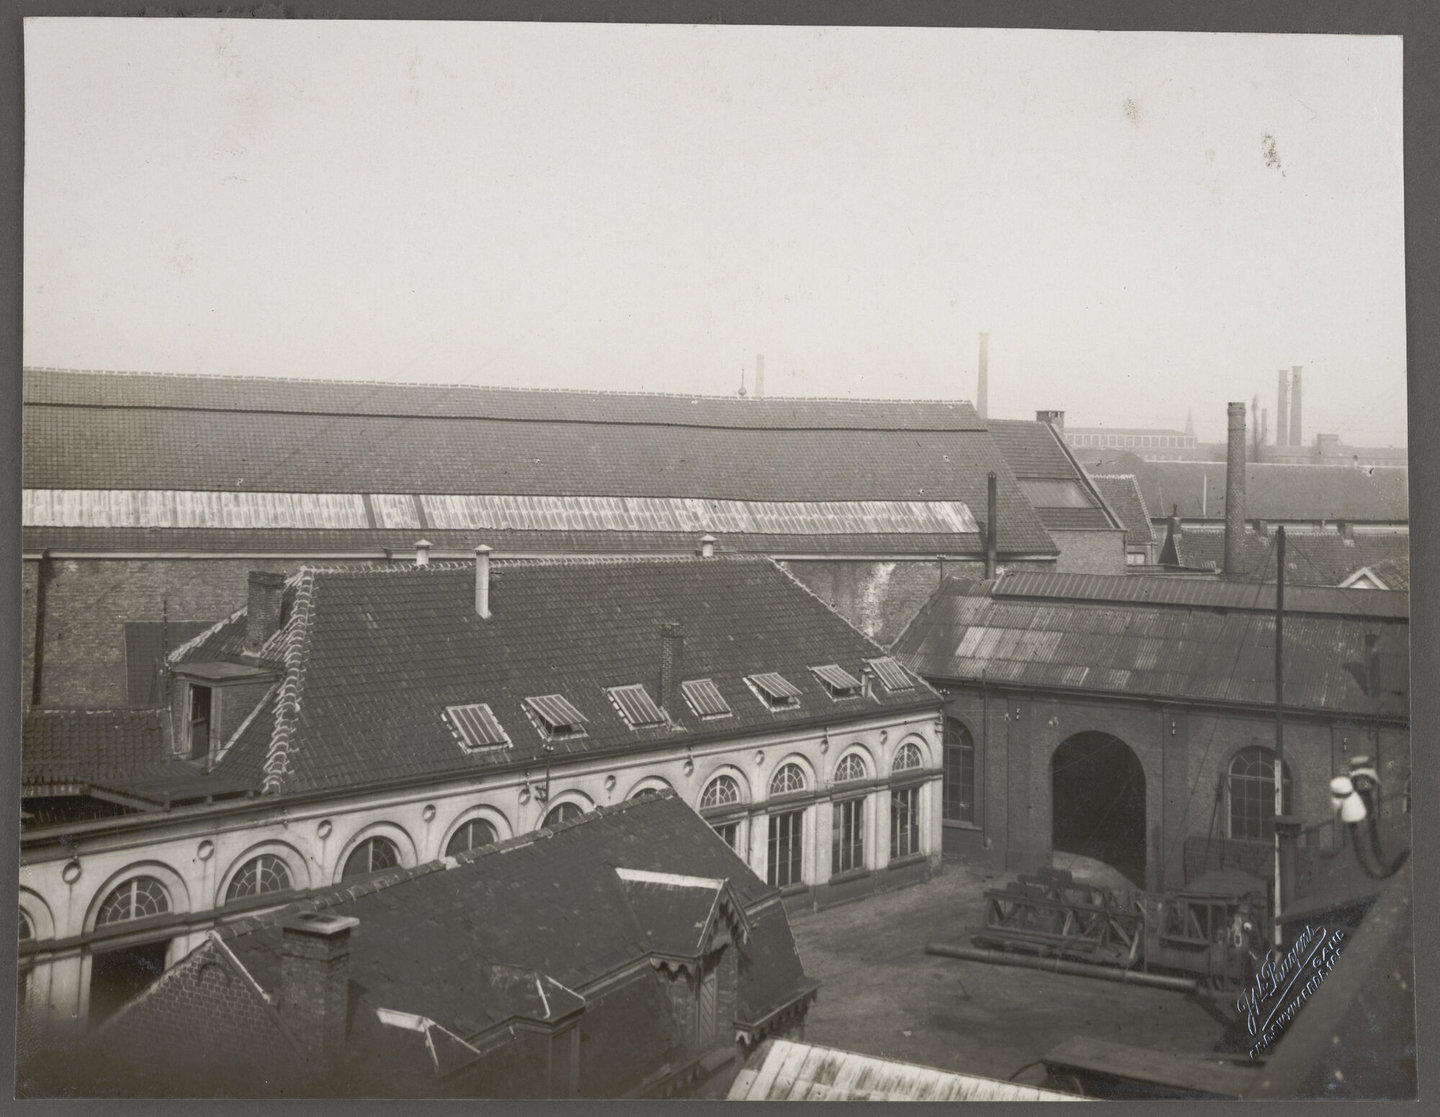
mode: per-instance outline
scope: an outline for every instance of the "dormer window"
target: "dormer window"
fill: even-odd
[[[264,696],[265,690],[274,681],[276,672],[269,668],[223,661],[208,662],[185,662],[174,669],[174,678],[183,685],[177,688],[175,716],[184,716],[184,730],[174,743],[175,753],[186,759],[203,762],[212,759],[244,725]]]
[[[646,728],[667,725],[668,721],[664,712],[655,704],[642,684],[629,685],[609,688],[607,692],[612,702],[621,716],[631,728]]]
[[[915,682],[906,669],[892,656],[864,660],[888,691],[899,691],[915,689]]]
[[[771,711],[796,708],[800,705],[801,691],[781,675],[773,672],[754,675],[746,677],[746,682]]]
[[[832,699],[855,698],[861,696],[862,686],[861,681],[836,664],[822,665],[810,668],[825,687]]]
[[[683,681],[681,685],[682,692],[692,711],[700,718],[716,718],[732,716],[732,710],[711,678]]]
[[[204,760],[208,755],[211,748],[212,714],[212,687],[193,683],[189,687],[188,744],[188,757],[193,760]]]
[[[563,695],[554,694],[525,698],[523,705],[545,741],[561,740],[586,736],[584,724],[587,720]]]
[[[468,752],[511,747],[510,740],[487,703],[446,707],[446,714],[455,733],[464,749]]]

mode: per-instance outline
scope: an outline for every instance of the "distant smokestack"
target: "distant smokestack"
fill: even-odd
[[[1291,406],[1289,428],[1289,436],[1290,444],[1294,446],[1304,446],[1304,441],[1302,429],[1301,382],[1302,365],[1292,366],[1291,387]]]
[[[988,472],[987,490],[987,516],[985,546],[985,579],[990,580],[995,578],[997,569],[997,477],[995,472]]]
[[[755,361],[754,397],[758,399],[764,398],[765,394],[764,375],[764,358],[763,354],[757,354]]]
[[[1268,409],[1262,408],[1260,412],[1261,435],[1260,442],[1261,446],[1269,446]]]
[[[1244,402],[1230,402],[1228,406],[1228,426],[1224,558],[1224,575],[1228,577],[1240,577],[1242,564],[1244,532],[1246,449],[1245,443],[1246,421]]]
[[[979,335],[979,353],[978,376],[976,399],[976,406],[979,417],[983,420],[988,419],[988,344],[989,334],[982,331]]]
[[[1262,444],[1262,432],[1260,419],[1261,411],[1258,393],[1253,397],[1250,414],[1254,424],[1251,432],[1252,442],[1251,460],[1259,460],[1260,455],[1259,451]]]
[[[1289,374],[1287,370],[1281,369],[1278,374],[1278,391],[1277,412],[1276,445],[1284,447],[1290,444],[1289,433],[1289,416],[1290,412],[1289,393]]]
[[[475,574],[475,612],[481,619],[488,619],[492,615],[489,607],[490,587],[490,563],[492,548],[483,544],[475,548],[476,567]]]

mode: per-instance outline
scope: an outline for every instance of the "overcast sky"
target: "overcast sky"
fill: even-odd
[[[1182,426],[1191,408],[1201,438],[1222,439],[1227,400],[1259,397],[1275,427],[1276,369],[1304,365],[1305,438],[1330,430],[1361,446],[1404,442],[1406,376],[1400,40],[1392,38],[979,30],[909,30],[367,22],[45,19],[26,22],[25,364],[63,367],[730,393],[764,353],[767,394],[974,398],[978,332],[990,332],[990,414],[1019,417],[1060,407],[1072,425]]]

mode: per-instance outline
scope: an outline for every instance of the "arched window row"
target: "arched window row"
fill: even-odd
[[[734,777],[727,774],[720,774],[713,778],[705,787],[701,795],[700,810],[714,809],[740,803],[743,797],[739,783]]]
[[[348,880],[390,868],[398,867],[401,863],[401,855],[398,845],[388,837],[377,835],[366,839],[359,843],[346,859],[341,875],[341,880]]]
[[[804,769],[799,765],[793,762],[788,762],[778,767],[772,779],[770,785],[770,792],[771,796],[797,793],[806,790],[808,782]]]
[[[836,767],[834,778],[836,782],[848,782],[866,779],[868,775],[868,770],[864,756],[857,752],[852,752],[842,757]]]
[[[169,894],[162,882],[151,876],[137,876],[116,887],[101,904],[96,917],[96,925],[101,926],[151,917],[169,912],[172,906]]]
[[[274,854],[260,854],[244,863],[231,880],[226,893],[226,902],[247,897],[294,889],[294,881],[289,867],[282,858]]]

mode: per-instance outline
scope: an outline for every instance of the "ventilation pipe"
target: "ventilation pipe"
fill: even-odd
[[[989,471],[987,481],[987,515],[985,545],[985,580],[992,580],[996,577],[997,567],[997,474],[993,471]]]
[[[427,540],[422,539],[415,544],[416,548],[415,565],[418,567],[428,566],[430,561],[430,556],[429,554],[432,544]]]
[[[1246,450],[1245,442],[1246,432],[1245,403],[1232,401],[1228,406],[1228,427],[1224,553],[1224,576],[1236,577],[1241,576],[1244,534]]]
[[[985,421],[988,417],[988,332],[980,332],[979,337],[979,353],[978,376],[976,399],[976,408],[980,419]]]
[[[1278,373],[1277,422],[1276,433],[1276,445],[1282,447],[1290,444],[1289,429],[1290,402],[1289,391],[1289,372],[1282,368]]]
[[[483,544],[475,547],[475,613],[482,619],[488,619],[492,615],[489,608],[491,564],[492,547]]]
[[[1301,378],[1302,366],[1292,366],[1291,385],[1289,436],[1290,445],[1297,446],[1303,446],[1301,392]]]

